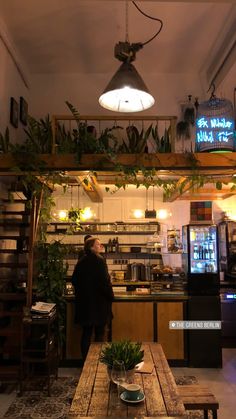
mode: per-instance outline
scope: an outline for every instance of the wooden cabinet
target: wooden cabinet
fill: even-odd
[[[69,300],[71,301],[67,301],[66,308],[66,343],[65,354],[66,360],[75,360],[82,359],[82,357],[80,345],[82,330],[79,324],[75,322],[75,307],[74,300]]]
[[[133,302],[114,302],[112,308],[113,313],[112,330],[112,340],[129,339],[135,341],[153,341],[154,337],[153,307],[153,302],[139,302],[135,301]]]
[[[153,297],[145,300],[145,296],[140,298],[116,298],[112,305],[113,317],[111,328],[111,334],[107,333],[105,340],[110,340],[115,341],[125,339],[129,339],[132,341],[153,342],[157,342],[161,344],[168,359],[173,365],[180,364],[186,361],[186,345],[184,331],[169,329],[169,321],[174,320],[185,320],[185,310],[186,300],[179,298],[177,301],[173,299]],[[79,325],[74,323],[74,303],[72,299],[67,304],[66,343],[66,360],[78,360],[82,358],[80,349],[81,329]]]
[[[169,329],[169,322],[175,320],[184,320],[184,309],[183,302],[157,302],[157,338],[158,342],[162,345],[164,351],[167,359],[176,359],[174,360],[184,359],[184,330]]]

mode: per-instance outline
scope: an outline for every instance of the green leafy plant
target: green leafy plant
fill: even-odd
[[[128,126],[126,130],[128,143],[124,139],[122,144],[118,150],[118,152],[123,153],[142,153],[144,152],[147,145],[147,141],[151,133],[152,129],[152,125],[149,126],[146,131],[143,128],[139,133],[139,131],[136,126],[132,125]]]
[[[9,128],[7,127],[5,131],[5,134],[0,133],[0,152],[3,153],[7,153],[11,151],[12,144],[10,143]]]
[[[61,152],[62,147],[65,140],[68,145],[74,149],[69,151],[77,153],[77,158],[78,162],[80,162],[82,154],[89,154],[98,153],[112,155],[117,148],[117,140],[113,132],[116,128],[122,128],[116,126],[102,130],[98,138],[97,138],[95,132],[89,132],[87,122],[80,121],[80,115],[78,111],[70,102],[67,101],[65,102],[72,114],[77,124],[77,128],[72,130],[72,134],[66,132],[63,128],[59,128],[57,136],[58,151]]]
[[[36,246],[35,253],[36,258],[35,271],[34,287],[36,290],[36,295],[38,300],[43,300],[43,301],[56,303],[58,318],[58,324],[59,342],[62,344],[65,338],[65,299],[63,294],[68,266],[64,261],[68,248],[59,241],[55,241],[49,244],[45,243],[40,243]]]
[[[144,352],[141,348],[141,343],[137,342],[132,342],[128,340],[123,340],[121,341],[108,343],[102,350],[100,357],[100,361],[108,366],[108,368],[112,368],[114,361],[119,360],[124,361],[125,369],[128,370],[134,369],[136,365],[142,361],[144,356]]]
[[[159,153],[167,153],[171,152],[170,135],[170,127],[167,129],[165,128],[163,136],[160,139],[157,126],[156,124],[155,128],[152,128],[151,133],[153,139],[156,147],[156,152]]]
[[[51,122],[48,114],[44,119],[37,120],[29,115],[28,118],[28,127],[24,130],[27,136],[26,141],[26,145],[28,149],[32,152],[44,154],[47,153],[51,153],[52,149],[52,140],[53,138]]]

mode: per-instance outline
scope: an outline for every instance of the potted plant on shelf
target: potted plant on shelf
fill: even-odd
[[[143,361],[144,354],[144,350],[141,350],[141,342],[132,342],[128,340],[121,340],[123,341],[112,342],[107,344],[102,350],[100,357],[100,362],[104,363],[107,367],[109,379],[110,378],[111,370],[114,362],[118,360],[124,361],[125,369],[127,373],[127,381],[131,380],[135,370],[136,365]]]

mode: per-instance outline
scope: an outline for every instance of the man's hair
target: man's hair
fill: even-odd
[[[92,238],[92,235],[86,235],[84,238],[84,242],[85,244],[86,240],[89,240],[87,239]]]

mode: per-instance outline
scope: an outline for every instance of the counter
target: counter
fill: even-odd
[[[117,340],[128,339],[135,341],[144,341],[157,342],[161,343],[167,358],[172,365],[186,365],[187,361],[186,337],[183,330],[177,330],[169,329],[169,321],[174,320],[186,320],[188,295],[185,292],[161,292],[157,294],[138,295],[133,292],[126,292],[116,295],[112,306],[113,318],[111,326],[107,332],[107,339]],[[75,360],[81,358],[80,349],[80,341],[81,331],[80,326],[74,323],[74,297],[67,297],[67,304],[66,344],[66,359]]]

